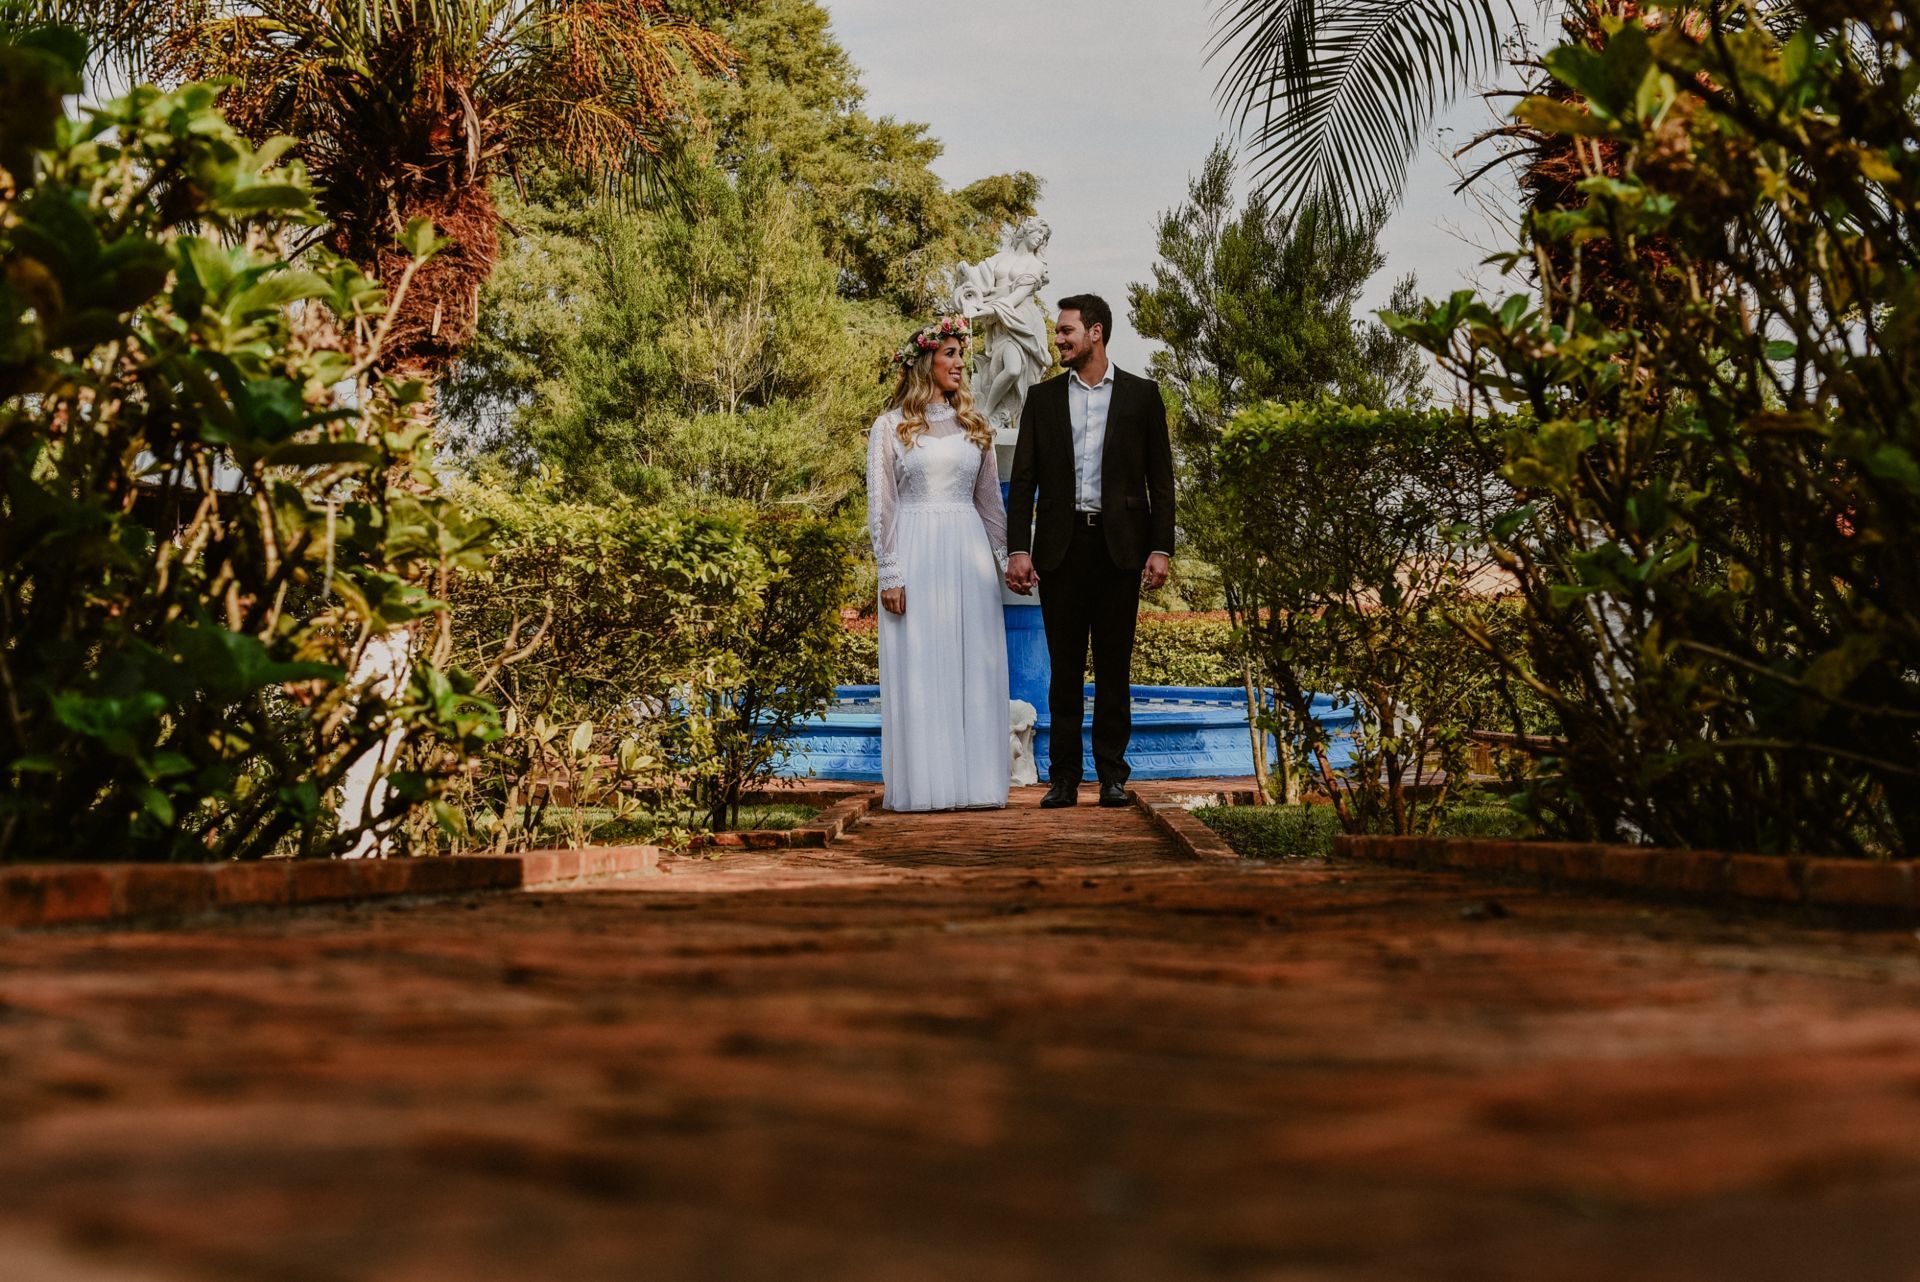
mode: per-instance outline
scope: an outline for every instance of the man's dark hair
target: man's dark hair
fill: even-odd
[[[1102,341],[1110,344],[1113,331],[1113,316],[1110,306],[1099,296],[1090,293],[1063,298],[1056,304],[1057,312],[1076,311],[1080,314],[1083,326],[1090,330],[1095,325],[1100,325],[1102,332]]]

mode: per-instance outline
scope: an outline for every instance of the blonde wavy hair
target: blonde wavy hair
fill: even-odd
[[[933,383],[931,351],[921,358],[903,368],[888,408],[902,410],[902,418],[896,430],[902,445],[911,449],[918,437],[928,431],[926,409],[944,396]],[[960,386],[950,402],[967,439],[984,451],[993,445],[993,430],[985,418],[975,407],[968,374],[963,364]]]

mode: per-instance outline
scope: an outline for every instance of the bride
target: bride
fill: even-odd
[[[1007,657],[999,586],[1007,561],[1006,520],[989,425],[975,408],[964,370],[969,323],[951,315],[917,331],[891,358],[899,378],[890,406],[870,430],[868,469],[869,527],[880,578],[879,646],[884,806],[893,811],[918,811],[1005,806],[1009,790],[1009,711]]]

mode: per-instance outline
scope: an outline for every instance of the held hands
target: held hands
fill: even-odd
[[[1170,569],[1170,561],[1167,555],[1157,552],[1150,555],[1143,568],[1141,580],[1143,590],[1151,591],[1164,585],[1168,580]]]
[[[881,606],[889,613],[897,616],[904,615],[906,607],[906,591],[904,587],[884,589],[880,595]]]
[[[1009,558],[1006,574],[1006,583],[1009,589],[1019,595],[1030,595],[1038,579],[1030,555],[1026,553],[1015,553]]]

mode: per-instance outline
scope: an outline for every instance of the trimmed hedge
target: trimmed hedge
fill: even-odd
[[[1242,685],[1242,673],[1233,648],[1233,627],[1225,614],[1141,614],[1137,625],[1133,673],[1134,684],[1197,687]]]

